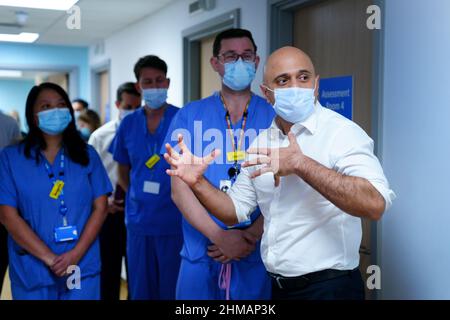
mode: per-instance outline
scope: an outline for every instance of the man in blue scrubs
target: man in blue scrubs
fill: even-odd
[[[89,139],[89,144],[93,146],[99,154],[101,158],[114,189],[114,193],[108,200],[108,215],[102,227],[100,234],[100,243],[102,264],[101,281],[101,294],[102,300],[120,300],[121,275],[123,258],[126,257],[126,234],[124,204],[124,192],[117,184],[118,166],[109,152],[109,148],[115,136],[120,123],[125,116],[132,113],[141,106],[142,99],[140,94],[136,89],[135,83],[127,82],[119,86],[117,90],[117,99],[115,104],[118,109],[118,117],[107,123],[92,133]]]
[[[110,149],[114,159],[119,163],[119,184],[127,192],[125,205],[127,234],[127,246],[129,293],[131,299],[136,300],[166,300],[175,298],[175,288],[180,262],[179,254],[182,244],[181,215],[171,198],[170,179],[165,172],[169,167],[160,154],[161,147],[171,121],[179,109],[166,103],[170,81],[167,77],[167,64],[158,57],[150,55],[140,59],[135,66],[134,70],[137,81],[137,87],[145,101],[145,106],[124,118]]]
[[[176,142],[178,133],[182,133],[187,146],[197,156],[207,155],[215,148],[226,151],[208,168],[205,176],[215,186],[225,191],[233,184],[240,170],[240,164],[244,158],[244,152],[260,131],[269,127],[275,115],[272,106],[260,97],[252,93],[250,87],[259,63],[259,58],[256,53],[257,47],[250,32],[242,29],[233,29],[220,33],[215,39],[211,64],[213,68],[222,78],[222,90],[205,99],[190,103],[179,111],[172,123],[165,140],[172,145]],[[230,231],[223,223],[210,215],[183,181],[175,177],[171,179],[173,199],[184,216],[183,223],[184,246],[181,253],[182,259],[177,286],[177,299],[270,299],[271,287],[259,250],[263,221],[259,209],[253,213],[251,223],[238,225]]]

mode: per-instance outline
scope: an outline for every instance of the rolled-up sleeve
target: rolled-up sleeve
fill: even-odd
[[[236,212],[237,218],[240,223],[244,222],[249,221],[251,215],[257,207],[257,197],[255,189],[251,178],[248,169],[243,168],[237,178],[234,184],[231,189],[229,189],[227,193],[230,197],[233,202]]]
[[[383,197],[385,201],[385,211],[389,209],[393,201],[396,197],[395,193],[390,188],[389,184],[378,159],[374,154],[374,145],[373,141],[361,128],[354,124],[344,126],[339,130],[333,141],[333,145],[331,154],[332,160],[334,164],[333,168],[338,172],[345,175],[364,178],[370,182],[374,187]]]

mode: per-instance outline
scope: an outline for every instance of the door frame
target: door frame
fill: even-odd
[[[100,92],[100,74],[106,71],[108,72],[109,90],[109,100],[111,100],[112,93],[111,88],[111,61],[112,60],[108,59],[104,61],[91,66],[90,70],[91,78],[91,109],[95,110],[101,116],[100,104],[100,100],[101,100],[99,92]],[[105,123],[111,119],[111,107],[112,101],[109,101],[110,109],[105,111]]]
[[[182,32],[183,44],[183,100],[186,105],[188,102],[200,99],[200,56],[201,40],[210,37],[219,32],[232,28],[239,28],[241,18],[240,9],[235,9],[187,29]]]
[[[385,4],[385,0],[372,0],[372,4],[380,7],[381,11],[381,22],[382,26],[381,30],[373,30],[374,34],[373,39],[372,70],[371,124],[371,135],[374,141],[374,151],[382,164],[383,160],[383,132],[382,128],[383,110],[383,94],[384,62]],[[292,45],[294,42],[294,13],[300,8],[332,0],[268,0],[268,24],[269,54],[283,46]],[[371,226],[371,264],[381,266],[381,239],[382,225],[372,221]],[[380,299],[382,295],[381,290],[373,290],[372,299]]]

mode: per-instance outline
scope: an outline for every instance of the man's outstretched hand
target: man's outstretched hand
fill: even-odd
[[[289,132],[288,137],[290,143],[288,147],[278,148],[250,148],[246,153],[260,156],[252,160],[245,161],[242,165],[243,168],[254,167],[252,166],[263,165],[260,169],[255,170],[251,175],[252,179],[269,172],[274,173],[275,184],[276,188],[280,183],[280,177],[295,174],[304,161],[305,157],[296,139],[295,135],[291,132]]]
[[[170,164],[172,168],[166,171],[167,174],[174,177],[178,177],[191,187],[195,185],[202,177],[208,166],[216,157],[220,155],[220,150],[213,150],[209,155],[202,158],[193,155],[183,141],[183,137],[180,133],[178,136],[178,145],[180,149],[180,153],[174,150],[170,144],[165,145],[167,151],[164,155],[165,160]]]

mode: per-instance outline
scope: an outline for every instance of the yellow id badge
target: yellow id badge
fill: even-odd
[[[50,193],[50,198],[54,199],[58,199],[62,191],[64,186],[64,182],[60,180],[57,180],[54,184],[54,185]]]
[[[228,152],[227,155],[227,161],[230,162],[234,162],[238,161],[245,160],[245,152],[243,151],[239,151],[235,152]]]
[[[160,160],[161,159],[159,155],[155,154],[153,156],[149,158],[150,159],[146,162],[146,166],[150,169],[152,169]]]

